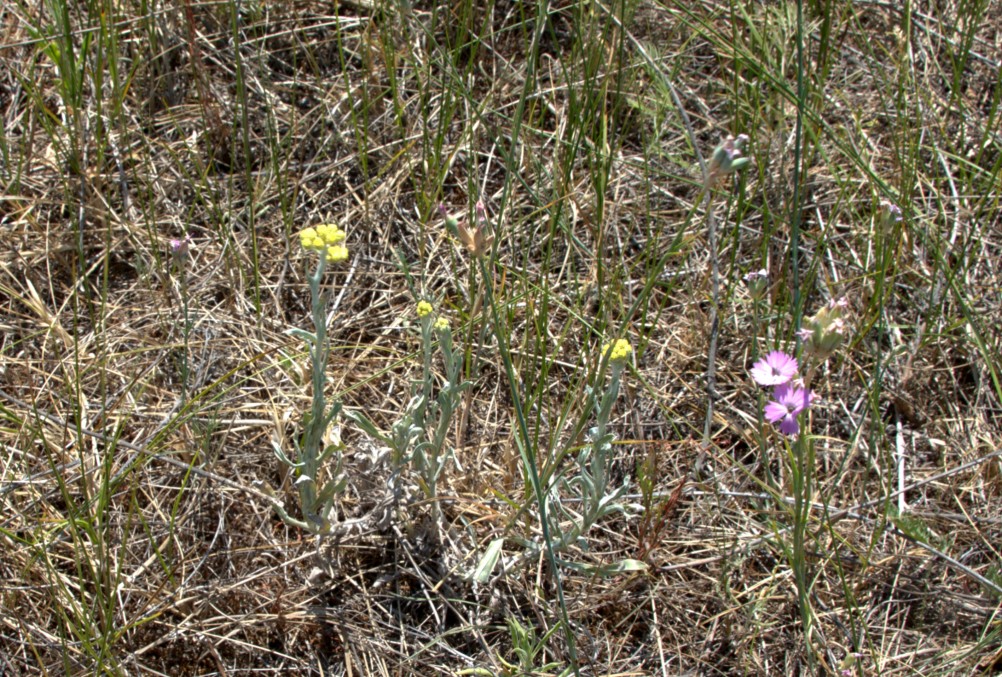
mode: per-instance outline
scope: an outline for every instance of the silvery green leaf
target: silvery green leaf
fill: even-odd
[[[347,484],[347,478],[344,476],[340,476],[328,482],[318,494],[316,500],[317,504],[322,506],[326,505],[332,500],[334,496],[343,492]]]
[[[638,571],[644,571],[648,568],[646,563],[635,559],[625,559],[612,564],[604,565],[596,565],[576,562],[572,562],[565,560],[557,560],[564,566],[575,571],[589,575],[594,575],[606,577],[622,573]]]
[[[328,459],[337,451],[342,447],[339,445],[328,445],[319,455],[317,461],[318,465],[325,462]]]
[[[334,402],[331,407],[325,419],[325,423],[324,428],[326,429],[337,416],[341,412],[342,406],[340,402]]]
[[[353,421],[367,434],[372,437],[381,441],[385,444],[389,444],[391,439],[379,431],[375,426],[365,415],[360,412],[349,410],[344,410],[344,417]]]
[[[415,395],[407,405],[406,411],[414,411],[422,407],[425,399],[423,395]]]
[[[289,459],[279,445],[272,442],[273,450],[277,458],[284,464],[293,468],[299,468],[304,465],[301,463],[296,463]]]
[[[411,460],[418,469],[423,469],[426,464],[426,459],[425,455],[422,450],[419,448],[414,450],[411,455]]]
[[[585,495],[590,495],[594,493],[595,485],[594,478],[584,469],[580,474],[568,480],[568,487],[581,487],[581,493]]]
[[[478,583],[486,583],[495,567],[501,553],[504,540],[503,538],[498,538],[491,541],[472,576],[472,580]]]
[[[294,336],[303,340],[312,345],[315,345],[317,340],[315,334],[298,328],[289,328],[285,333],[289,335]]]
[[[623,512],[624,510],[623,506],[617,502],[624,492],[621,488],[601,498],[598,506],[607,514],[613,512]]]

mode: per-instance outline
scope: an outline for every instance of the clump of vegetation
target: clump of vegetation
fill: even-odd
[[[1000,669],[1002,427],[999,169],[999,0],[964,0],[946,12],[935,2],[519,2],[151,3],[14,0],[0,8],[0,220],[9,246],[0,255],[0,565],[8,581],[0,607],[0,671],[19,674],[358,673],[501,675],[558,674],[989,674]]]

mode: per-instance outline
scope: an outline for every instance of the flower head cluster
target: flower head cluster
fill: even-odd
[[[824,361],[832,354],[842,341],[845,333],[845,321],[842,314],[848,306],[848,302],[844,297],[830,302],[805,321],[802,329],[798,331],[798,336],[804,343],[805,354],[815,357],[820,361]]]
[[[742,277],[742,279],[752,299],[761,299],[768,287],[768,272],[765,268],[755,271],[751,271]]]
[[[618,339],[612,342],[604,344],[602,348],[602,355],[607,356],[611,362],[622,361],[629,357],[633,349],[629,342],[625,339]]]
[[[446,331],[450,329],[450,324],[448,319],[440,316],[435,321],[433,326],[435,330],[442,332]]]
[[[886,235],[890,235],[893,229],[894,225],[903,221],[903,214],[901,209],[896,205],[886,200],[881,200],[878,212],[878,224],[882,232]]]
[[[424,318],[430,315],[434,310],[433,306],[427,301],[423,300],[418,302],[416,308],[416,312],[419,318]]]
[[[348,249],[343,243],[346,238],[346,233],[335,224],[322,224],[315,227],[306,228],[299,233],[301,246],[308,251],[317,251],[325,254],[328,263],[339,263],[348,259]]]
[[[448,208],[443,204],[439,204],[438,211],[444,220],[445,225],[450,234],[458,237],[458,227],[460,223],[460,219],[456,216],[449,213]]]
[[[486,207],[482,201],[478,201],[476,205],[476,226],[472,227],[464,222],[454,220],[450,222],[447,217],[447,227],[454,223],[458,235],[468,252],[475,257],[483,257],[491,248],[494,241],[494,236],[489,234]]]
[[[190,236],[186,234],[182,239],[170,239],[169,244],[170,252],[175,259],[180,261],[187,257],[192,240]]]
[[[742,134],[736,137],[730,135],[719,145],[715,148],[710,160],[707,181],[708,187],[713,187],[722,178],[732,174],[748,165],[751,159],[744,156],[744,150],[749,138],[746,134]]]
[[[773,399],[765,406],[764,413],[767,420],[776,425],[784,435],[796,435],[800,431],[798,415],[809,407],[814,397],[812,392],[794,380],[798,370],[798,364],[795,358],[781,351],[773,351],[753,365],[751,371],[753,379],[761,386],[774,386]]]

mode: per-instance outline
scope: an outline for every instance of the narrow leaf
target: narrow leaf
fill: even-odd
[[[478,583],[486,583],[494,569],[501,553],[504,540],[503,538],[496,538],[488,546],[485,553],[473,574],[472,579]]]

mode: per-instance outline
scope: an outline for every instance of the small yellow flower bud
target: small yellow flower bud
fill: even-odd
[[[450,324],[448,319],[444,317],[440,317],[435,320],[434,326],[435,330],[440,331],[445,331],[450,328]]]
[[[427,316],[433,312],[433,306],[428,302],[423,300],[418,302],[416,311],[419,318],[423,318]]]

